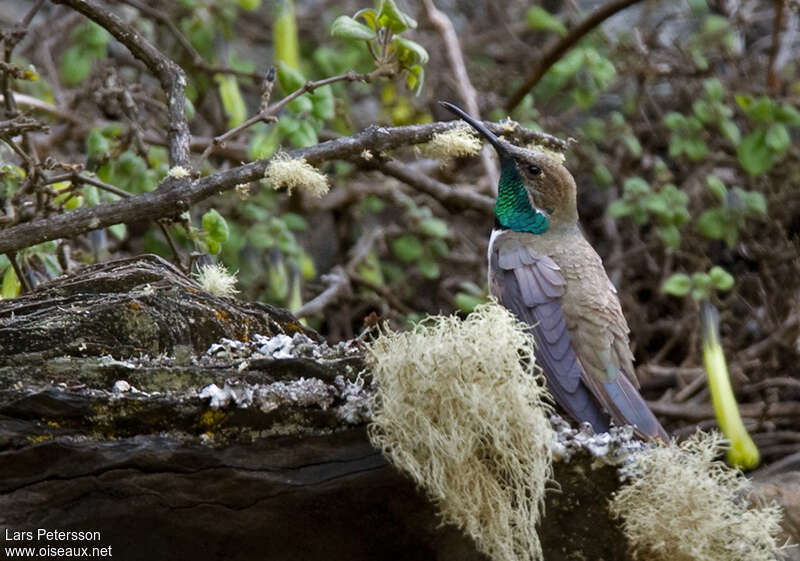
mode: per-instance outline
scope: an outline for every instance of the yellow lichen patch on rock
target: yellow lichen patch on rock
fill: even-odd
[[[776,537],[780,529],[781,513],[779,507],[771,505],[754,508],[746,499],[752,485],[740,472],[715,459],[722,450],[724,439],[717,433],[706,434],[699,432],[680,444],[664,445],[650,448],[635,456],[633,462],[622,470],[630,479],[616,494],[610,505],[610,513],[622,519],[623,529],[638,558],[656,561],[772,561],[780,558]]]
[[[436,504],[444,520],[462,528],[490,558],[499,561],[539,560],[543,557],[536,527],[547,481],[551,475],[550,445],[554,440],[543,381],[535,368],[532,340],[508,311],[492,302],[478,307],[465,321],[453,316],[430,318],[409,332],[384,332],[370,345],[369,358],[378,391],[371,403],[373,423],[368,430],[373,443],[394,464],[422,486]]]

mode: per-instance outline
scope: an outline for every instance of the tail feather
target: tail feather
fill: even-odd
[[[637,432],[649,438],[659,438],[665,442],[669,441],[668,435],[647,404],[627,376],[621,373],[613,381],[601,382],[600,397],[601,402],[605,405],[614,421],[618,424],[628,424],[633,425]]]

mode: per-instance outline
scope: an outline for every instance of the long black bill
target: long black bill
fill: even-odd
[[[445,101],[439,101],[439,104],[458,116],[469,124],[481,134],[496,150],[501,160],[512,158],[508,151],[498,138],[481,123],[467,114],[460,108],[455,105]]]

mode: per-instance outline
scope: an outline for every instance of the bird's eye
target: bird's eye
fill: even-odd
[[[528,164],[526,168],[528,173],[533,176],[537,176],[541,174],[542,172],[541,168],[534,164]]]

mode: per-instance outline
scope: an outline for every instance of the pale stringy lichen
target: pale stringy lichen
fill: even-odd
[[[550,157],[558,162],[562,164],[566,161],[566,157],[564,153],[534,142],[527,145],[526,148],[530,150],[539,152],[544,154]]]
[[[231,274],[222,263],[206,265],[200,267],[197,273],[194,274],[195,278],[205,291],[216,296],[225,297],[230,297],[239,292],[235,287],[237,281],[236,277],[236,273]]]
[[[286,188],[289,194],[294,187],[300,187],[313,196],[320,197],[327,193],[329,189],[327,177],[311,165],[303,158],[291,158],[285,153],[280,153],[272,158],[265,172],[265,179],[275,189]]]
[[[422,154],[428,157],[445,160],[451,158],[475,155],[481,150],[482,144],[480,140],[476,137],[472,129],[466,125],[460,125],[449,129],[444,132],[435,134],[429,142],[420,146],[420,150]]]
[[[653,447],[635,455],[633,461],[621,471],[629,477],[610,503],[610,513],[622,519],[623,529],[637,558],[653,561],[770,561],[778,559],[781,548],[775,539],[780,529],[781,508],[773,504],[752,509],[746,498],[752,484],[740,472],[715,459],[723,448],[724,438],[717,433],[706,434],[700,431],[679,445]]]
[[[429,318],[410,332],[383,332],[370,347],[369,357],[378,391],[371,403],[373,422],[369,429],[370,438],[392,463],[410,475],[433,498],[444,520],[461,528],[474,539],[479,549],[496,561],[542,560],[542,552],[536,529],[546,485],[552,474],[550,445],[556,438],[548,419],[549,409],[543,380],[535,368],[532,339],[508,311],[493,302],[478,307],[465,321],[453,316]]]

